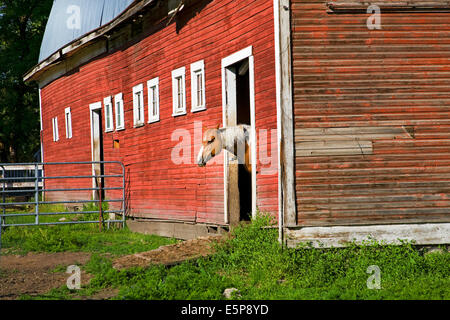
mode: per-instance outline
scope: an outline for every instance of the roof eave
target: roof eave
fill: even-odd
[[[37,81],[43,73],[59,63],[64,59],[64,57],[72,54],[101,37],[125,21],[137,14],[148,5],[156,1],[157,0],[143,0],[141,1],[135,1],[117,17],[108,23],[88,33],[64,46],[54,53],[49,57],[42,61],[27,72],[23,77],[25,82],[33,81]]]

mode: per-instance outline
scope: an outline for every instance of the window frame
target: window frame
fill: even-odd
[[[204,60],[201,60],[190,65],[191,73],[191,112],[198,112],[206,110],[206,102],[205,79],[205,69]],[[199,88],[198,87],[197,76],[200,72],[202,81],[201,86],[202,104],[199,104],[197,99],[198,97]]]
[[[65,120],[66,134],[66,138],[68,139],[72,139],[73,135],[72,126],[72,121],[71,108],[69,107],[65,109]]]
[[[114,99],[115,119],[116,131],[126,130],[125,129],[125,119],[124,108],[123,95],[124,94],[120,93],[116,95],[115,95]],[[122,119],[121,123],[118,121]]]
[[[105,131],[106,133],[115,131],[114,130],[114,114],[112,101],[112,97],[110,96],[107,97],[103,99],[105,100],[103,101],[104,105],[104,109],[105,127]],[[109,121],[108,120],[108,113],[109,115]],[[109,127],[108,125],[108,121],[109,123]]]
[[[58,121],[58,117],[53,117],[55,118],[52,118],[53,137],[53,141],[56,142],[60,141],[59,140],[59,136]]]
[[[182,116],[187,114],[186,101],[186,87],[185,74],[186,68],[182,67],[172,71],[172,86],[173,108],[173,112],[172,116],[175,117]],[[182,95],[181,100],[182,106],[178,105],[180,94]],[[179,88],[178,85],[180,83],[183,88]]]
[[[154,123],[160,121],[160,110],[159,89],[159,77],[157,77],[147,81],[148,97],[148,123]],[[153,113],[154,107],[153,103],[155,102],[156,104],[156,112],[155,114]],[[156,97],[152,95],[155,93]],[[153,88],[155,88],[154,92]]]
[[[145,115],[144,94],[144,88],[143,84],[140,84],[133,87],[133,103],[134,127],[140,127],[144,125],[145,125]]]

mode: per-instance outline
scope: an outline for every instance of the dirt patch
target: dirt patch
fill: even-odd
[[[23,295],[28,295],[33,296],[47,293],[50,290],[65,285],[69,275],[65,273],[65,268],[70,265],[76,265],[80,266],[86,263],[90,258],[90,253],[65,253],[43,254],[34,254],[30,253],[25,256],[0,256],[0,300],[11,300],[16,299]],[[83,272],[81,276],[82,285],[89,283],[91,277]],[[61,272],[55,272],[53,271],[61,266]]]
[[[24,295],[35,296],[45,294],[51,290],[65,285],[70,275],[65,272],[68,266],[73,265],[82,266],[90,260],[91,254],[87,253],[76,253],[65,252],[50,254],[35,254],[31,253],[24,256],[12,255],[0,255],[0,300],[12,300],[17,299]],[[192,260],[214,254],[214,244],[225,239],[225,236],[210,236],[186,241],[171,245],[161,247],[155,250],[121,257],[116,259],[113,263],[114,268],[119,269],[134,267],[147,267],[153,264],[162,264],[168,266],[175,265],[187,260]],[[118,289],[108,288],[92,296],[86,297],[72,297],[84,300],[104,300],[117,296]],[[83,286],[89,284],[92,276],[82,271],[81,280]]]
[[[222,237],[216,236],[212,236],[208,237],[201,237],[199,238],[161,247],[151,251],[125,256],[116,259],[113,263],[113,267],[116,269],[122,269],[134,267],[147,267],[156,264],[162,264],[168,266],[175,265],[185,261],[197,259],[201,257],[205,257],[214,253],[214,244],[223,239]]]

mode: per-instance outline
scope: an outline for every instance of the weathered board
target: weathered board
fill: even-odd
[[[368,4],[362,1],[334,1],[331,7],[326,1],[312,0],[291,0],[291,17],[295,131],[297,226],[361,225],[368,224],[450,222],[450,16],[448,3],[424,8],[414,7],[414,1],[402,2],[392,9],[392,1],[377,1],[381,9],[381,29],[368,30],[367,19],[372,15],[366,13]]]
[[[342,247],[347,246],[353,243],[358,244],[369,244],[374,240],[382,241],[390,244],[399,244],[406,241],[409,242],[413,241],[417,245],[431,245],[446,244],[450,243],[450,223],[428,223],[426,224],[402,224],[396,225],[354,226],[313,227],[308,227],[297,229],[291,229],[287,230],[286,239],[286,244],[291,247],[295,247],[298,245],[310,245],[317,248],[324,247]]]

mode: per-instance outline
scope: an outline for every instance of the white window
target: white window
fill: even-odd
[[[205,79],[204,64],[204,60],[191,64],[191,92],[192,102],[191,111],[194,112],[201,111],[206,109],[205,94]]]
[[[114,100],[115,104],[116,125],[116,130],[125,130],[124,111],[123,94],[121,93],[116,95]]]
[[[186,113],[186,101],[185,78],[185,66],[176,70],[172,71],[172,78],[173,100],[173,117],[187,114]]]
[[[145,120],[144,111],[144,97],[143,84],[142,84],[135,86],[133,89],[133,102],[134,126],[136,127],[144,125]]]
[[[54,142],[59,141],[59,136],[58,125],[58,121],[57,117],[53,118],[52,119],[53,135],[53,140]]]
[[[112,98],[110,97],[106,97],[104,100],[104,106],[105,126],[105,132],[112,132],[114,129],[113,115],[113,111]]]
[[[71,139],[72,137],[72,120],[71,111],[70,107],[65,109],[65,119],[66,133],[66,137],[67,139]]]
[[[159,78],[155,78],[151,80],[150,79],[147,83],[148,93],[148,106],[149,118],[148,122],[151,123],[156,122],[160,120],[159,111]]]

